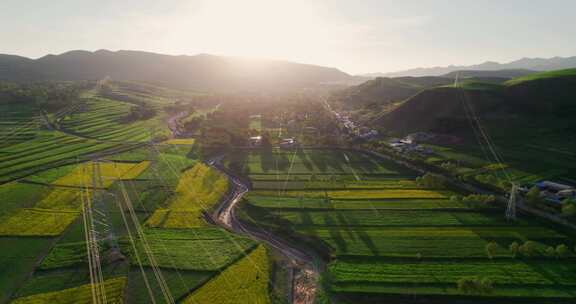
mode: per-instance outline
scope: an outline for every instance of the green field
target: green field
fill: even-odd
[[[572,303],[576,297],[576,237],[572,232],[522,213],[516,221],[505,220],[504,206],[491,198],[489,203],[470,202],[466,192],[447,180],[432,184],[416,171],[355,147],[379,150],[383,142],[356,145],[356,135],[345,133],[325,106],[303,93],[281,95],[204,93],[105,78],[99,81],[68,82],[46,85],[0,84],[0,303],[91,303],[94,279],[104,280],[109,303],[223,303],[288,303],[303,290],[293,290],[301,278],[300,263],[273,240],[269,243],[256,241],[266,235],[275,237],[312,257],[309,266],[317,266],[319,281],[311,288],[319,296],[316,303],[456,303],[461,304],[496,303]],[[543,122],[523,119],[505,121],[523,127],[497,133],[508,126],[489,123],[487,129],[506,161],[500,165],[467,140],[455,146],[427,145],[435,153],[410,160],[425,168],[442,170],[465,183],[489,184],[504,189],[503,169],[519,184],[546,178],[571,179],[576,155],[572,150],[571,126],[556,125],[563,133],[549,134],[541,126],[556,123],[549,119]],[[464,82],[463,91],[480,95],[514,89],[553,78],[572,79],[573,70],[531,75],[505,83]],[[236,194],[238,179],[247,183],[248,191],[234,208],[241,223],[226,227],[214,214],[225,200]],[[269,144],[256,147],[249,145],[250,136],[267,136]],[[298,145],[280,148],[277,143],[286,138],[295,138]],[[449,99],[457,88],[447,86],[439,88]],[[536,133],[535,139],[519,140],[521,133]],[[435,79],[406,79],[404,85],[424,81]],[[13,97],[3,88],[18,88]],[[67,87],[78,85],[62,93],[54,87]],[[349,117],[375,114],[357,112]],[[447,84],[447,77],[433,86]],[[416,85],[419,91],[429,85]]]
[[[356,303],[384,302],[393,295],[469,296],[457,288],[458,280],[469,277],[488,278],[493,284],[492,297],[537,297],[541,299],[574,297],[569,290],[576,285],[576,278],[569,259],[547,258],[544,253],[547,248],[565,244],[570,248],[574,242],[570,236],[543,225],[531,218],[522,217],[516,222],[507,222],[498,206],[472,207],[448,198],[456,194],[447,189],[427,189],[418,187],[405,171],[387,161],[370,159],[347,151],[348,159],[356,161],[356,168],[366,167],[362,160],[370,163],[377,173],[358,170],[350,171],[344,156],[339,160],[333,151],[313,150],[309,152],[305,150],[294,155],[311,153],[317,157],[325,152],[327,162],[341,161],[330,166],[331,170],[340,166],[338,179],[320,175],[314,177],[319,180],[300,179],[296,176],[312,176],[319,168],[300,166],[293,177],[286,169],[276,182],[273,174],[263,175],[265,163],[258,163],[248,157],[250,170],[245,170],[253,180],[254,190],[246,196],[243,219],[267,225],[280,233],[287,233],[296,238],[305,238],[307,245],[331,257],[325,277],[328,292],[343,300],[353,296]],[[534,242],[534,253],[530,257],[512,253],[509,248],[512,243],[524,244],[529,241]],[[538,296],[531,288],[542,288],[546,291]],[[478,161],[471,157],[465,161],[473,163]]]
[[[175,100],[194,99],[202,94],[128,82],[109,82],[106,89],[85,91],[72,103],[57,110],[44,112],[35,104],[0,104],[0,245],[0,303],[92,303],[83,207],[103,201],[89,216],[98,217],[106,226],[97,226],[99,238],[110,231],[106,238],[98,241],[100,260],[108,303],[164,303],[166,299],[161,291],[165,285],[176,302],[182,302],[193,294],[204,297],[208,285],[220,288],[222,280],[253,280],[250,293],[257,299],[268,299],[268,275],[270,270],[266,250],[253,240],[233,234],[204,221],[205,212],[216,205],[228,190],[228,178],[203,164],[194,139],[155,140],[154,135],[167,132],[166,121]],[[217,110],[218,106],[209,100],[195,104],[195,115],[205,116]],[[167,211],[173,212],[169,220],[161,220],[161,228],[147,228],[145,224],[154,221],[155,216]],[[246,271],[254,259],[259,259],[258,272]],[[143,118],[134,114],[144,110],[152,110],[152,116]],[[99,166],[93,166],[91,159],[100,159]],[[159,143],[151,146],[151,138]],[[175,226],[179,229],[164,229]]]
[[[255,243],[248,239],[232,235],[218,228],[193,228],[195,229],[177,230],[163,230],[152,229],[146,230],[145,237],[157,264],[161,267],[165,268],[204,271],[215,271],[224,268],[238,259],[245,251],[254,247]],[[137,249],[141,256],[140,259],[144,265],[150,265],[150,261],[147,255],[143,255],[143,243],[142,239],[137,239],[136,242]],[[130,256],[132,261],[136,261],[128,240],[122,240],[121,244],[125,252]]]

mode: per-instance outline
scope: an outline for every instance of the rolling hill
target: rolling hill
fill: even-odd
[[[558,71],[538,73],[510,80],[502,84],[495,84],[473,81],[466,81],[459,87],[450,86],[438,87],[422,91],[404,102],[394,110],[381,117],[375,124],[380,127],[397,134],[404,134],[419,131],[432,131],[445,133],[458,134],[472,132],[468,126],[469,120],[463,104],[468,103],[474,109],[474,113],[490,128],[506,127],[498,132],[512,132],[522,128],[530,128],[537,131],[539,136],[552,133],[558,137],[572,138],[576,127],[573,120],[576,113],[576,94],[573,89],[576,85],[576,68]]]
[[[270,60],[257,60],[201,54],[194,56],[175,56],[136,51],[115,51],[100,50],[95,52],[81,51],[72,51],[58,55],[48,55],[35,60],[11,55],[0,55],[0,79],[15,81],[44,80],[96,80],[108,76],[115,80],[141,81],[206,91],[220,91],[282,88],[286,89],[313,86],[321,84],[348,83],[356,78],[336,69],[312,65]]]
[[[361,84],[347,88],[333,95],[332,100],[341,106],[348,108],[354,108],[378,105],[384,105],[393,102],[401,101],[414,95],[425,89],[437,86],[447,85],[453,83],[453,79],[438,77],[398,77],[394,78],[384,77],[379,77],[372,80],[367,81]]]

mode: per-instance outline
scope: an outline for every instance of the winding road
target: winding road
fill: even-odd
[[[220,164],[222,157],[218,157],[207,161],[208,165],[227,175],[231,182],[231,190],[214,212],[212,217],[215,222],[226,229],[238,234],[244,235],[250,238],[267,244],[278,251],[290,262],[291,268],[293,274],[292,281],[291,303],[296,304],[310,304],[314,303],[317,290],[317,284],[319,276],[319,271],[312,256],[293,246],[291,244],[261,228],[246,224],[239,220],[236,214],[236,209],[237,205],[245,194],[249,191],[249,187],[240,179],[230,172]]]

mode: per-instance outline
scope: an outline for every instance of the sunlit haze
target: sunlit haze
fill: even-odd
[[[148,0],[112,1],[84,1],[62,0],[49,2],[37,0],[3,0],[0,9],[1,30],[0,35],[0,53],[15,54],[36,58],[50,53],[56,54],[75,49],[95,50],[102,49],[118,50],[123,49],[142,50],[176,55],[206,53],[220,55],[280,59],[336,67],[350,73],[385,72],[417,67],[456,64],[474,64],[489,60],[508,61],[526,57],[576,56],[576,27],[570,26],[576,6],[575,1],[393,1],[293,0],[289,1],[257,0],[231,1],[220,0],[158,1]]]

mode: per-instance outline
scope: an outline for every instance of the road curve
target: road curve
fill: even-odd
[[[280,238],[259,227],[245,224],[236,216],[236,207],[243,197],[249,190],[248,186],[240,179],[219,164],[222,157],[218,157],[207,161],[207,164],[226,175],[227,175],[231,183],[231,190],[228,195],[224,198],[212,215],[214,221],[226,229],[238,234],[241,234],[258,241],[263,242],[274,248],[288,259],[291,265],[293,274],[292,285],[291,303],[296,304],[313,304],[316,296],[319,271],[315,265],[313,257],[299,249],[292,246],[287,242]]]

